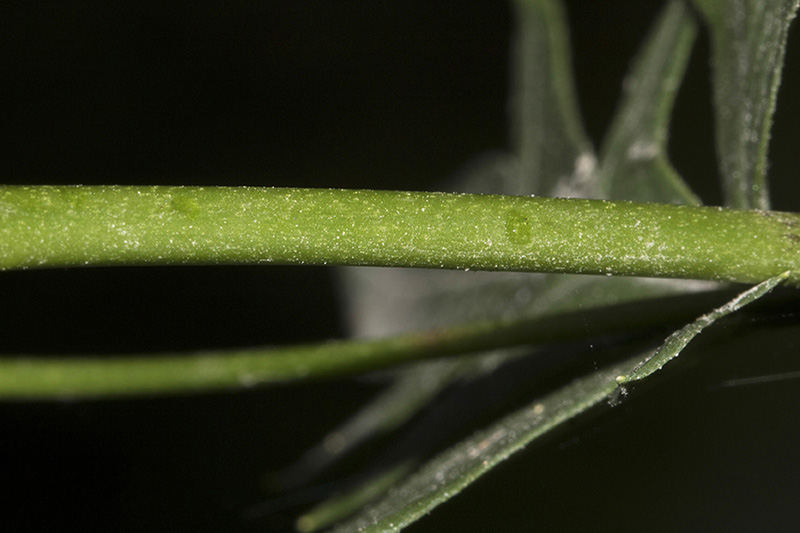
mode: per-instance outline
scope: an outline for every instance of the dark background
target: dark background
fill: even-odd
[[[162,184],[342,187],[425,190],[458,172],[474,155],[507,145],[506,101],[511,20],[507,2],[192,2],[0,3],[0,179],[7,184]],[[0,507],[7,530],[59,529],[152,531],[287,530],[296,508],[250,519],[247,510],[272,497],[263,491],[264,479],[290,462],[378,390],[370,383],[338,381],[237,392],[126,401],[2,403],[0,409]],[[789,529],[800,522],[796,381],[707,392],[722,379],[716,366],[680,375],[663,390],[569,428],[507,463],[410,530],[414,531],[619,529]],[[154,267],[10,272],[0,275],[0,351],[7,353],[128,353],[310,342],[346,335],[338,316],[335,277],[328,269],[297,267]],[[587,0],[568,2],[577,81],[587,131],[598,144],[613,113],[623,76],[660,3]],[[707,36],[701,35],[677,104],[670,150],[675,165],[709,204],[721,203],[714,153]],[[693,350],[710,360],[723,357],[729,375],[756,375],[791,370],[800,340],[792,311],[784,322],[751,323],[756,332],[741,338],[740,327],[722,325],[720,337]],[[800,47],[792,34],[770,155],[774,207],[799,211],[797,126],[800,115]]]

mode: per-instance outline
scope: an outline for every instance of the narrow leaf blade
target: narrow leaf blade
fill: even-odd
[[[605,142],[601,158],[600,185],[603,196],[611,199],[698,205],[700,201],[669,163],[667,155],[668,128],[675,98],[686,68],[697,31],[697,24],[685,4],[679,0],[673,0],[666,5],[638,56],[624,84],[623,98]]]
[[[716,116],[716,132],[717,148],[725,195],[726,205],[737,208],[770,209],[766,175],[769,135],[775,109],[789,27],[800,5],[799,0],[694,0],[694,4],[704,15],[711,32]]]
[[[742,293],[726,304],[701,317],[672,334],[653,354],[629,374],[617,377],[617,382],[622,386],[628,383],[645,378],[661,369],[665,364],[679,355],[689,342],[706,328],[721,318],[737,311],[768,293],[775,287],[787,279],[790,273],[788,271],[763,282]]]

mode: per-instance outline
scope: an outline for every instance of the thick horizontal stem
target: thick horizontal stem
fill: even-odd
[[[759,282],[788,270],[793,271],[789,283],[800,284],[800,214],[735,210],[718,208],[551,198],[355,190],[288,189],[284,188],[166,187],[0,186],[0,269],[86,265],[262,263],[332,265],[366,265],[488,270],[558,272]]]

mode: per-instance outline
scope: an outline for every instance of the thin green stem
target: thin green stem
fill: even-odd
[[[351,190],[288,189],[284,188],[164,187],[0,186],[0,269],[126,264],[190,264],[251,263],[363,265],[489,270],[558,272],[759,282],[789,270],[791,284],[800,284],[800,214],[733,210],[721,208],[554,198]]]
[[[258,384],[274,383],[357,374],[423,359],[474,353],[500,348],[578,340],[603,335],[653,333],[653,324],[672,326],[684,323],[728,296],[727,291],[715,291],[646,302],[623,304],[578,312],[531,319],[465,324],[455,327],[375,340],[335,341],[313,345],[195,353],[104,357],[72,356],[50,357],[28,356],[7,356],[0,359],[0,398],[66,398],[173,393],[254,386]],[[575,323],[585,324],[580,328],[573,327]]]

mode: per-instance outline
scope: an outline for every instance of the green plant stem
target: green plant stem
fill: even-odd
[[[474,353],[501,348],[579,340],[617,334],[653,333],[653,323],[668,327],[683,324],[729,296],[728,291],[712,291],[635,303],[631,303],[537,318],[500,322],[469,323],[454,327],[374,340],[335,341],[313,345],[179,354],[157,354],[129,356],[7,356],[0,359],[0,398],[33,399],[158,394],[246,387],[262,384],[357,374],[423,359]],[[576,323],[584,325],[575,329]]]
[[[265,263],[319,265],[364,265],[489,270],[558,272],[759,282],[789,270],[791,284],[800,284],[800,214],[733,210],[721,208],[554,198],[351,190],[289,189],[285,188],[161,187],[8,186],[0,188],[0,269],[87,265]]]

